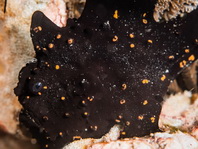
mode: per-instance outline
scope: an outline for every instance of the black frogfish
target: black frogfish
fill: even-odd
[[[31,28],[31,35],[36,55],[36,61],[28,63],[21,71],[19,75],[19,83],[15,89],[15,93],[18,97],[23,108],[19,116],[20,122],[24,124],[38,141],[42,148],[59,149],[74,140],[84,138],[99,138],[109,131],[116,124],[122,127],[121,138],[147,135],[153,132],[159,131],[158,126],[158,121],[161,108],[162,97],[166,92],[169,84],[182,70],[198,58],[198,9],[195,10],[183,17],[178,17],[168,20],[155,21],[153,15],[155,8],[156,0],[87,0],[83,13],[79,19],[68,19],[66,27],[61,28],[57,26],[46,17],[43,13],[38,11],[33,14]]]

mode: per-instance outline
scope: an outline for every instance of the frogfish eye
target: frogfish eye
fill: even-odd
[[[41,91],[42,87],[43,86],[41,82],[38,82],[34,84],[32,88],[33,93],[34,92],[38,92]]]

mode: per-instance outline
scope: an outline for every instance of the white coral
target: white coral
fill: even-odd
[[[198,5],[198,0],[158,0],[158,2],[156,3],[153,16],[156,22],[158,22],[162,20],[168,21],[177,17],[178,16],[182,17],[187,13],[189,13],[196,9]]]

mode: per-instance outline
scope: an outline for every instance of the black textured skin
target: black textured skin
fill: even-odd
[[[108,132],[110,128],[116,124],[120,124],[123,128],[122,137],[144,136],[152,132],[158,131],[158,119],[161,109],[162,96],[165,94],[170,81],[174,79],[181,71],[185,67],[196,59],[198,54],[197,50],[197,46],[194,41],[198,38],[198,10],[194,11],[183,18],[178,18],[172,21],[159,23],[155,22],[152,18],[155,1],[148,0],[113,0],[88,0],[82,16],[77,20],[68,20],[67,27],[59,28],[54,24],[40,12],[35,12],[32,18],[31,35],[35,49],[37,62],[29,63],[20,72],[18,85],[15,89],[15,94],[19,96],[19,100],[23,107],[20,117],[20,122],[30,129],[33,135],[38,141],[42,148],[58,149],[79,136],[83,138],[98,138]],[[35,84],[39,82],[43,85],[35,91]],[[114,16],[116,9],[118,13],[118,17]],[[147,19],[147,23],[143,23],[143,19]],[[134,34],[134,38],[130,38],[130,34]],[[60,69],[55,69],[56,65],[59,65]],[[129,47],[133,43],[136,47]],[[89,97],[95,97],[91,101]],[[48,87],[43,90],[44,85]],[[184,51],[189,48],[189,52]],[[170,56],[175,56],[171,60]],[[182,65],[184,59],[186,63]],[[60,99],[65,96],[65,100]],[[146,12],[146,16],[142,15]]]

